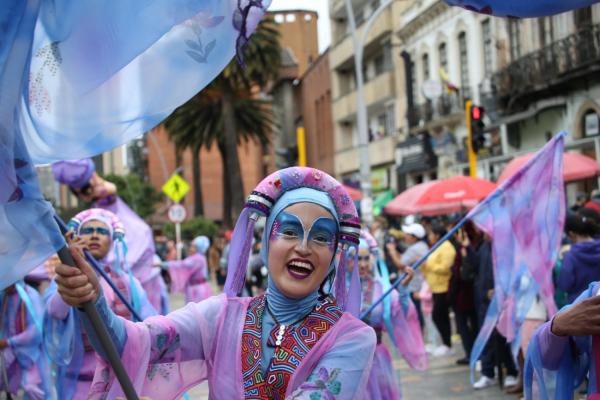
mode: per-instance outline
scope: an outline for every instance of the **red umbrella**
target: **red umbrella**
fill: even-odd
[[[457,176],[452,178],[433,181],[414,186],[401,194],[389,204],[385,209],[386,213],[393,215],[407,215],[416,213],[429,216],[447,214],[474,207],[477,203],[486,197],[496,188],[495,184],[486,180],[464,176]]]
[[[418,213],[417,206],[417,202],[428,187],[432,185],[435,181],[432,181],[424,183],[418,184],[406,190],[397,196],[384,207],[384,213],[391,215],[409,215]]]
[[[600,164],[592,158],[578,153],[564,153],[563,160],[564,171],[563,173],[565,182],[575,181],[600,175]],[[523,165],[533,157],[534,153],[531,153],[515,158],[507,164],[497,181],[499,183],[501,183],[518,171]]]
[[[345,185],[343,185],[344,188],[348,193],[353,201],[358,201],[362,199],[363,198],[362,193],[361,191],[352,187]]]

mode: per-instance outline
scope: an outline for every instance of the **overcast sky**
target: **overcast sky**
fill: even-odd
[[[321,53],[323,51],[329,46],[331,41],[330,34],[330,26],[328,2],[327,0],[272,0],[272,4],[269,9],[271,11],[291,9],[304,9],[317,11],[319,16],[318,22],[319,40],[319,49]]]

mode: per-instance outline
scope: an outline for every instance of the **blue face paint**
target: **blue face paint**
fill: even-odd
[[[294,241],[302,243],[306,246],[325,247],[331,250],[335,249],[337,233],[337,224],[332,218],[320,217],[314,221],[307,234],[303,223],[296,215],[282,211],[277,217],[273,225],[270,237],[270,241],[281,239],[281,240]]]

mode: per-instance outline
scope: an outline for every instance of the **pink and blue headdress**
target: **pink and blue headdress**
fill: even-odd
[[[337,251],[340,253],[335,266],[336,274],[334,285],[334,294],[340,307],[350,310],[356,304],[360,303],[360,284],[346,290],[345,280],[347,255],[350,249],[356,249],[359,243],[360,231],[360,220],[353,202],[343,186],[331,176],[317,169],[305,167],[293,167],[277,171],[263,180],[250,195],[234,229],[228,261],[228,272],[225,288],[226,294],[231,297],[240,295],[246,276],[246,272],[255,224],[259,217],[267,217],[292,204],[302,202],[311,202],[322,206],[330,211],[338,224]]]
[[[114,271],[120,274],[124,273],[128,275],[130,284],[132,291],[132,299],[133,307],[137,309],[140,303],[139,296],[133,277],[131,269],[127,264],[126,258],[127,254],[127,246],[125,238],[125,230],[123,225],[119,218],[112,212],[104,209],[96,208],[92,208],[81,212],[71,219],[67,225],[69,229],[73,229],[78,235],[81,228],[86,222],[94,220],[104,223],[109,228],[111,240],[111,248],[105,258],[97,261],[107,264],[111,264]]]

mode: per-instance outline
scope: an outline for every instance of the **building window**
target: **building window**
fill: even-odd
[[[591,136],[595,136],[600,134],[600,119],[597,113],[593,110],[588,110],[585,114],[583,118],[584,136],[586,137]]]
[[[538,19],[539,37],[540,44],[541,49],[542,48],[549,45],[554,41],[553,22],[552,17],[542,17]]]
[[[394,104],[390,104],[386,106],[386,135],[393,135],[395,131],[395,121]]]
[[[382,53],[381,53],[374,58],[375,76],[378,76],[382,74],[386,71],[384,54]]]
[[[482,22],[483,55],[484,65],[484,73],[486,77],[491,76],[493,67],[492,66],[493,48],[492,41],[491,24],[490,19],[487,19]]]
[[[520,30],[520,20],[514,19],[510,19],[509,22],[510,47],[511,59],[513,61],[517,60],[521,55]]]
[[[430,78],[429,56],[426,52],[422,57],[422,64],[423,80],[424,82],[429,80]]]
[[[464,98],[470,98],[469,72],[468,54],[466,36],[466,32],[461,32],[458,36],[459,57],[460,65],[460,71],[461,87]]]
[[[592,10],[591,5],[590,7],[586,7],[578,9],[574,11],[575,26],[579,30],[587,28],[592,24]]]
[[[440,67],[442,69],[447,73],[448,71],[448,65],[447,48],[446,43],[441,43],[438,48],[438,52]]]

